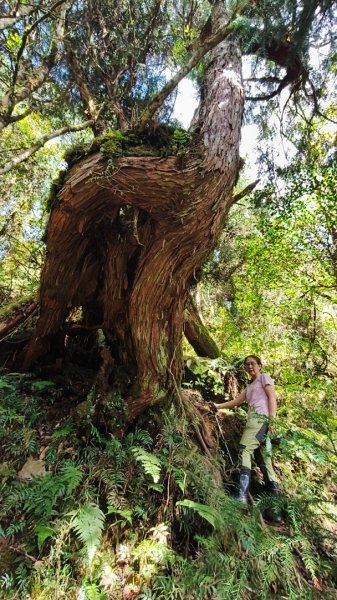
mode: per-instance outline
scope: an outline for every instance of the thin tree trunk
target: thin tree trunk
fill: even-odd
[[[184,333],[188,341],[199,357],[207,357],[213,359],[219,357],[221,353],[215,341],[209,333],[201,318],[196,306],[190,295],[187,302],[185,313]]]

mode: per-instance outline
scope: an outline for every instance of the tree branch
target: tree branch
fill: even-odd
[[[20,47],[17,54],[15,67],[12,84],[12,93],[14,93],[18,77],[19,68],[19,64],[27,43],[29,35],[34,31],[40,23],[50,16],[53,11],[60,5],[64,4],[66,0],[57,0],[52,6],[49,11],[45,13],[34,22],[30,27],[26,28],[23,34]],[[55,53],[57,49],[57,42],[55,45],[55,37],[52,40],[52,46],[51,50],[47,59]],[[64,10],[61,14],[61,21],[64,17]]]
[[[52,39],[50,52],[40,67],[33,69],[32,64],[30,75],[27,80],[27,75],[25,75],[24,83],[20,90],[15,90],[19,81],[19,65],[30,34],[40,23],[51,15],[53,11],[61,5],[66,4],[66,0],[59,0],[53,4],[51,8],[38,19],[28,28],[24,32],[19,50],[17,54],[15,67],[12,81],[9,90],[4,96],[0,97],[0,114],[2,113],[2,117],[1,130],[11,122],[11,115],[16,104],[28,98],[32,92],[39,88],[48,78],[51,68],[54,64],[61,46],[61,42],[64,34],[64,19],[66,7],[65,5],[62,11],[57,22],[55,34]]]
[[[4,167],[0,168],[0,176],[8,172],[26,160],[40,149],[49,141],[66,133],[79,131],[93,126],[94,122],[93,120],[89,120],[80,124],[71,126],[65,126],[49,134],[42,136],[35,144],[13,159],[7,163],[6,163]]]
[[[289,82],[289,77],[288,79],[287,74],[281,81],[277,88],[268,94],[266,94],[258,96],[246,96],[246,100],[249,101],[260,101],[269,100],[276,96],[280,94],[283,89],[287,86]]]
[[[245,187],[242,191],[238,193],[233,196],[233,204],[237,202],[244,197],[250,193],[256,186],[259,183],[260,179],[258,179],[256,180]]]
[[[205,54],[214,48],[230,34],[232,30],[231,21],[238,15],[234,14],[229,22],[215,33],[206,38],[204,42],[193,50],[191,56],[187,62],[165,85],[159,93],[155,95],[141,115],[136,126],[138,132],[142,131],[148,122],[154,115],[166,99],[179,83],[198,63]]]
[[[32,110],[33,109],[29,108],[19,114],[7,116],[3,121],[0,121],[0,131],[1,131],[7,126],[10,124],[17,122],[23,119],[29,115],[30,113],[31,115]]]
[[[322,113],[320,109],[318,100],[315,86],[314,85],[310,79],[308,77],[308,82],[311,88],[312,92],[312,96],[314,104],[314,114],[336,125],[337,123],[337,122],[329,117]]]
[[[39,7],[35,6],[29,6],[25,5],[27,6],[22,6],[15,11],[15,15],[11,14],[3,16],[0,20],[0,30],[3,30],[14,25],[19,22],[22,18],[31,14]]]
[[[66,43],[67,54],[72,75],[79,89],[80,95],[82,101],[85,114],[96,123],[99,115],[99,111],[95,103],[95,100],[88,85],[80,63],[70,43]],[[99,127],[95,126],[94,131],[95,135],[100,134]]]

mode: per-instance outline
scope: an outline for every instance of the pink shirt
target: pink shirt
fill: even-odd
[[[265,390],[265,385],[275,385],[273,380],[268,374],[261,373],[252,383],[248,384],[245,390],[246,401],[247,401],[249,408],[249,414],[256,412],[264,415],[269,416],[269,408],[268,397]]]

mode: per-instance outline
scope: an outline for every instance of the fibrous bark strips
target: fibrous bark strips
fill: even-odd
[[[71,168],[51,213],[47,237],[47,254],[40,290],[41,316],[25,355],[24,368],[30,367],[49,347],[56,333],[61,329],[70,307],[82,306],[87,323],[99,326],[118,342],[119,358],[128,370],[133,383],[128,401],[129,419],[134,418],[147,407],[166,397],[179,380],[181,367],[180,350],[184,309],[190,280],[213,246],[232,201],[232,192],[238,171],[240,130],[243,104],[240,55],[237,45],[230,41],[223,41],[213,50],[206,76],[198,124],[200,138],[197,155],[187,156],[183,168],[177,158],[125,156],[118,158],[96,152],[82,159]],[[221,14],[222,2],[213,5],[213,27],[220,27],[225,15]]]

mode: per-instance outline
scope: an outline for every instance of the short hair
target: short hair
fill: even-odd
[[[260,367],[262,367],[262,362],[260,358],[256,355],[254,355],[250,354],[252,355],[247,355],[244,360],[244,365],[248,359],[251,358],[255,360]]]

